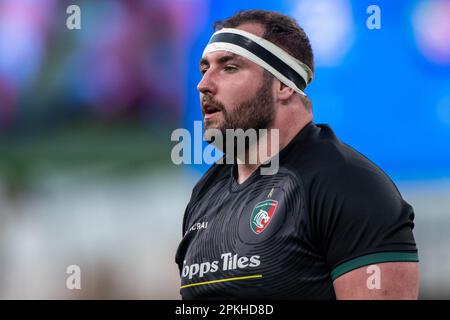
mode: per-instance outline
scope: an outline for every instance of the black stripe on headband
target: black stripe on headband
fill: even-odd
[[[258,57],[270,65],[278,71],[288,79],[292,81],[297,87],[303,91],[306,87],[306,82],[296,71],[283,61],[272,53],[257,43],[241,35],[232,33],[228,33],[224,32],[215,35],[210,39],[209,44],[216,42],[222,42],[234,44],[244,48]]]

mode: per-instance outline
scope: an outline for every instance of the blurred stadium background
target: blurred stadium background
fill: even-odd
[[[174,128],[193,128],[193,121],[201,119],[195,83],[199,82],[198,59],[212,31],[212,22],[226,17],[241,9],[256,8],[279,10],[295,17],[310,36],[316,59],[315,80],[307,91],[312,98],[316,123],[330,123],[341,139],[355,147],[383,168],[396,182],[404,198],[415,207],[415,231],[421,262],[421,299],[450,299],[450,1],[446,0],[353,0],[283,0],[279,1],[233,0],[130,0],[124,1],[0,0],[0,299],[7,299],[179,299],[179,279],[174,257],[181,234],[182,216],[193,186],[207,165],[175,166],[170,160],[170,150],[176,144],[169,139]],[[66,267],[73,264],[81,266],[81,290],[66,290]],[[381,30],[368,30],[366,8],[373,3],[381,7]],[[72,3],[81,7],[81,30],[68,30],[66,9]]]

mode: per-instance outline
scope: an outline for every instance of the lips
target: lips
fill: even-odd
[[[205,119],[212,117],[213,115],[218,113],[222,111],[221,110],[220,108],[213,105],[208,104],[204,104],[203,106],[203,110]]]

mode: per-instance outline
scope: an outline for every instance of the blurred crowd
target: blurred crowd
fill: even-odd
[[[163,119],[173,123],[180,120],[184,91],[184,73],[186,61],[186,43],[192,30],[196,24],[196,2],[150,0],[112,1],[76,1],[81,9],[81,30],[69,30],[66,26],[66,21],[69,16],[65,9],[73,2],[54,0],[31,1],[21,0],[1,0],[0,5],[0,134],[13,131],[30,132],[38,126],[42,129],[87,117],[105,121],[117,119],[138,119],[144,121]]]

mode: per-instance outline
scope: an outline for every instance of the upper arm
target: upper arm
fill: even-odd
[[[395,187],[384,174],[361,168],[352,167],[350,171],[345,168],[331,172],[327,184],[323,184],[315,203],[319,205],[315,211],[316,241],[319,245],[319,250],[323,255],[335,287],[336,297],[341,298],[349,296],[364,298],[377,297],[381,298],[380,294],[386,294],[386,298],[396,292],[392,297],[398,297],[398,287],[386,287],[379,290],[369,290],[366,285],[368,279],[371,275],[367,273],[367,266],[376,265],[380,267],[382,279],[386,286],[396,285],[401,278],[395,279],[403,274],[418,278],[417,266],[418,258],[417,250],[412,230],[414,226],[414,212],[412,207],[404,201]],[[417,285],[417,280],[402,282],[400,286],[413,284]],[[415,292],[412,287],[407,292]]]
[[[417,299],[419,287],[419,267],[417,262],[387,262],[361,267],[340,276],[333,282],[336,298],[340,300],[345,299]]]

